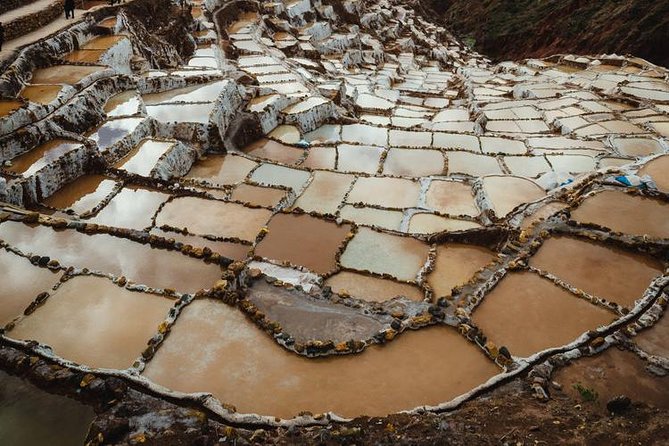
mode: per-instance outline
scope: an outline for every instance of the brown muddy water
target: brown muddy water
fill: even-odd
[[[420,301],[424,299],[424,294],[418,287],[408,284],[347,271],[342,271],[332,276],[325,281],[325,285],[330,286],[335,293],[344,293],[363,300],[374,302],[381,302],[389,300],[399,296],[403,296],[415,301]]]
[[[449,400],[483,383],[500,371],[480,350],[449,327],[435,327],[407,333],[383,347],[371,346],[361,354],[317,359],[309,359],[284,350],[269,337],[246,319],[239,310],[214,300],[196,300],[186,308],[173,328],[171,334],[144,372],[147,377],[162,385],[184,392],[209,391],[222,401],[234,404],[239,411],[291,417],[304,410],[321,413],[329,410],[350,417],[361,415],[383,415],[424,404],[435,404]]]
[[[585,200],[571,215],[573,220],[584,223],[592,223],[609,228],[614,231],[634,235],[646,235],[657,238],[669,238],[669,203],[644,197],[633,196],[622,192],[605,190]]]
[[[308,215],[286,214],[279,214],[273,216],[268,226],[269,232],[256,248],[255,254],[265,258],[281,262],[288,262],[297,266],[303,266],[321,275],[336,269],[335,257],[351,228],[348,224],[337,225],[336,223],[323,220]]]
[[[428,281],[434,292],[436,298],[450,296],[452,288],[466,283],[471,279],[477,271],[490,263],[496,258],[496,254],[492,251],[478,246],[459,244],[445,244],[437,247],[437,255],[434,268],[428,276]]]
[[[577,297],[538,275],[526,272],[508,274],[485,298],[473,314],[473,321],[483,331],[486,336],[498,346],[506,346],[512,355],[526,357],[548,348],[561,346],[574,340],[587,331],[612,322],[615,318],[615,314]]]
[[[625,307],[631,307],[637,299],[641,298],[644,292],[654,278],[662,274],[663,268],[660,262],[651,258],[583,240],[569,237],[555,237],[546,241],[536,254],[530,259],[530,265],[553,274],[574,286],[594,295],[617,303]]]
[[[109,368],[124,369],[130,367],[145,348],[148,340],[158,331],[158,326],[167,316],[170,309],[174,304],[172,300],[159,296],[129,291],[116,285],[109,279],[90,276],[78,276],[67,281],[40,307],[35,312],[16,323],[15,327],[9,331],[8,336],[15,339],[36,340],[52,347],[57,355],[75,362],[98,368]]]

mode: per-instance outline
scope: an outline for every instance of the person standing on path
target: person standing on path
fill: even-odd
[[[74,19],[75,0],[65,0],[64,5],[65,14],[66,18],[67,19],[71,18]]]
[[[0,51],[2,51],[2,47],[4,42],[5,34],[4,28],[2,24],[2,22],[0,22]]]

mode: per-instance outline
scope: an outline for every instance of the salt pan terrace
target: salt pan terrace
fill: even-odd
[[[25,47],[0,77],[0,158],[0,248],[2,341],[54,359],[69,369],[122,378],[178,401],[200,404],[224,418],[259,425],[315,424],[363,415],[384,415],[404,410],[448,410],[538,366],[568,374],[583,361],[623,361],[605,350],[624,346],[627,358],[669,372],[666,308],[669,252],[669,72],[644,60],[614,55],[564,55],[496,64],[469,49],[443,29],[396,1],[317,1],[229,2],[198,0],[188,20],[195,47],[189,52],[153,35],[127,9],[100,9],[53,36]],[[546,398],[545,383],[531,382],[538,398]],[[661,380],[638,367],[650,382]]]

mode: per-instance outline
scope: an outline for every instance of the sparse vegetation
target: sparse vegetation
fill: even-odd
[[[593,402],[597,401],[599,396],[596,390],[590,388],[584,387],[581,383],[577,383],[572,386],[580,395],[582,400],[585,402]]]

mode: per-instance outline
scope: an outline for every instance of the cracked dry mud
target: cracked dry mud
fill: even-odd
[[[11,54],[0,77],[0,301],[0,384],[12,392],[0,406],[0,424],[11,418],[24,427],[0,435],[3,439],[56,436],[65,444],[370,443],[481,444],[533,439],[550,443],[612,439],[652,442],[665,436],[669,362],[666,316],[669,254],[669,71],[639,58],[613,55],[565,55],[493,64],[404,1],[300,0],[269,2],[194,0],[191,11],[169,1],[134,0],[113,8],[100,1],[74,23]],[[620,393],[631,399],[620,425],[600,424]],[[59,400],[66,401],[59,419],[35,418]],[[526,418],[505,414],[508,427],[492,422],[500,403]],[[559,437],[552,428],[561,422],[579,435]],[[636,437],[627,427],[644,422]]]

